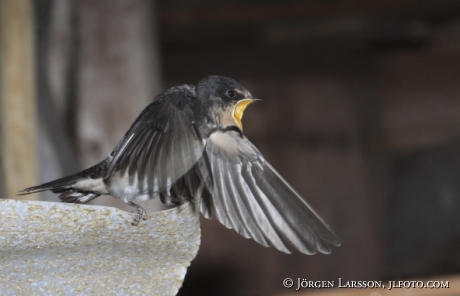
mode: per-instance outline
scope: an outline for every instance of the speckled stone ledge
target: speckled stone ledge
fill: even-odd
[[[34,201],[0,200],[0,295],[175,295],[181,286],[188,266],[197,253],[200,241],[199,218],[189,203],[180,207],[150,214],[147,221],[141,221],[137,227],[131,225],[134,215],[115,208],[106,207]]]

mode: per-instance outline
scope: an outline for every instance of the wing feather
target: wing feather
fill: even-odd
[[[268,246],[270,245],[265,238],[263,234],[254,222],[252,214],[248,210],[245,203],[242,201],[240,192],[235,182],[230,178],[225,178],[229,196],[236,197],[241,197],[239,198],[231,198],[232,203],[237,215],[238,219],[247,233],[248,233],[248,237],[253,237],[256,241],[264,246]]]
[[[188,171],[192,169],[201,157],[204,150],[204,142],[196,131],[195,120],[192,108],[194,100],[194,88],[190,86],[180,86],[171,89],[157,96],[151,104],[144,109],[112,153],[112,160],[104,178],[108,179],[116,173],[124,174],[127,172],[129,177],[136,176],[140,189],[146,191],[153,197],[160,196],[165,203],[170,203],[172,187],[175,186],[175,194],[185,192],[174,184],[186,175]]]
[[[211,200],[200,207],[203,214],[209,215],[214,212],[218,220],[226,226],[234,229],[244,236],[252,238],[261,244],[267,246],[271,245],[284,252],[289,253],[294,249],[306,254],[313,254],[317,251],[327,254],[331,252],[327,242],[336,246],[340,246],[340,241],[331,229],[319,216],[281,176],[273,168],[263,157],[252,143],[235,131],[216,131],[210,137],[206,146],[206,154],[214,180],[214,186],[208,189],[211,194]]]

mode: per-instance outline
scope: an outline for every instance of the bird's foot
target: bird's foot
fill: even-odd
[[[134,218],[132,223],[130,223],[134,226],[136,226],[139,224],[140,220],[147,220],[147,214],[146,210],[139,205],[132,202],[129,202],[128,205],[137,208],[130,213],[137,213],[137,214]]]

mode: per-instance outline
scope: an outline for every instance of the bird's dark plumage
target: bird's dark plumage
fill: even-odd
[[[273,246],[282,252],[291,253],[294,249],[307,254],[313,254],[317,251],[330,254],[329,244],[340,246],[340,241],[331,229],[276,171],[263,157],[257,149],[243,134],[241,119],[246,106],[255,100],[245,88],[233,79],[217,76],[208,76],[196,85],[181,85],[170,89],[157,96],[149,106],[142,112],[111,154],[102,162],[77,174],[23,190],[22,195],[47,190],[59,193],[62,201],[84,203],[106,193],[138,209],[138,215],[133,224],[138,225],[140,218],[146,219],[145,211],[133,202],[158,197],[164,204],[180,204],[187,201],[198,202],[203,215],[209,218],[213,215],[228,228],[232,228],[245,237],[252,238],[264,246]]]

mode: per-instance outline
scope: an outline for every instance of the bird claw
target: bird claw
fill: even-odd
[[[136,226],[139,224],[140,220],[147,220],[147,213],[145,209],[138,205],[134,203],[129,203],[127,204],[134,207],[137,208],[130,213],[137,213],[137,214],[134,218],[132,223],[130,223],[134,226]]]

